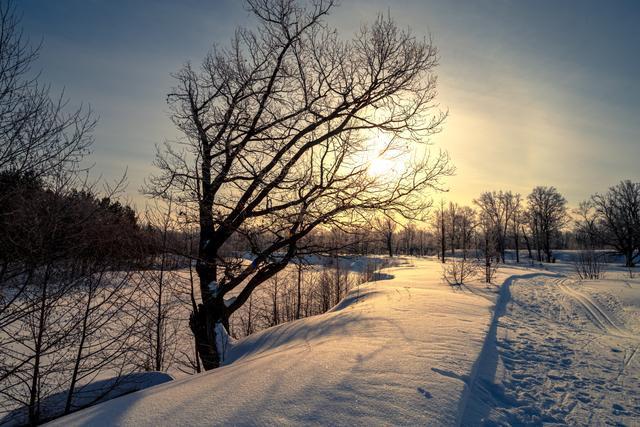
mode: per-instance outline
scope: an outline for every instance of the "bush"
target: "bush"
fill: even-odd
[[[581,280],[588,279],[595,280],[603,278],[604,272],[604,265],[602,261],[602,255],[592,250],[579,251],[576,261],[574,263],[574,267]]]
[[[450,261],[443,265],[443,279],[451,286],[462,286],[469,280],[477,276],[479,272],[480,268],[479,264],[475,261],[466,259],[458,259],[454,258],[449,260]]]

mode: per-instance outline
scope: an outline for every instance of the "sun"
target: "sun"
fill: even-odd
[[[381,131],[367,141],[367,147],[364,155],[367,166],[367,171],[368,175],[374,178],[383,177],[392,177],[402,173],[406,168],[407,156],[407,152],[399,146],[398,142],[390,135]]]
[[[391,160],[383,158],[374,158],[369,162],[369,166],[367,172],[371,176],[375,177],[385,175],[386,173],[394,171],[394,162]]]

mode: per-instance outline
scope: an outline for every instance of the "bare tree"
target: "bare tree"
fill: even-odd
[[[105,191],[104,197],[97,197],[95,186],[87,182],[81,162],[89,151],[96,120],[88,108],[70,108],[64,94],[55,96],[32,68],[40,49],[31,47],[23,37],[19,19],[11,2],[2,1],[0,5],[0,236],[0,376],[1,412],[12,411],[19,423],[37,424],[52,416],[76,409],[100,397],[94,394],[87,397],[85,385],[106,372],[116,376],[130,368],[132,330],[137,321],[136,312],[127,310],[136,287],[129,271],[142,257],[135,211],[114,199],[122,182]],[[46,397],[61,392],[62,406],[47,408]]]
[[[435,231],[436,236],[439,243],[439,258],[442,263],[446,263],[446,245],[447,235],[446,228],[447,230],[446,221],[445,204],[444,200],[440,200],[440,208],[435,213],[433,218]]]
[[[516,263],[520,263],[520,232],[521,224],[523,219],[522,208],[522,202],[520,194],[515,194],[512,199],[512,213],[511,217],[512,231],[512,235],[514,243],[514,247],[516,258]]]
[[[135,238],[120,216],[118,205],[98,199],[86,191],[81,193],[64,187],[58,190],[38,188],[22,192],[23,199],[13,200],[10,225],[2,224],[13,246],[11,259],[1,258],[13,273],[3,276],[0,289],[9,291],[10,299],[0,298],[0,391],[10,405],[2,410],[13,409],[16,405],[23,406],[24,419],[17,408],[18,419],[34,424],[93,402],[102,396],[85,396],[84,385],[107,371],[117,376],[133,366],[130,362],[133,331],[137,321],[137,312],[128,309],[135,294],[136,283],[127,269],[134,264],[121,260],[121,247],[126,248],[127,256],[136,257],[128,238]],[[46,407],[43,402],[50,394],[66,392],[62,407]]]
[[[177,352],[178,342],[179,313],[181,302],[179,298],[180,286],[185,281],[175,272],[176,244],[172,240],[172,235],[177,229],[175,208],[170,197],[165,207],[156,204],[147,208],[145,217],[152,230],[152,236],[157,253],[149,267],[142,276],[142,285],[140,289],[140,298],[136,302],[138,306],[138,311],[143,317],[139,331],[142,341],[146,344],[140,354],[140,365],[144,370],[167,371],[173,363]]]
[[[455,257],[455,249],[458,244],[459,220],[459,208],[458,203],[450,202],[446,214],[448,234],[449,241],[451,254],[452,257]]]
[[[214,49],[197,69],[188,64],[175,75],[176,86],[168,97],[174,123],[184,134],[184,139],[160,150],[156,163],[161,172],[150,180],[146,190],[159,198],[170,192],[178,196],[175,202],[197,205],[200,229],[197,269],[202,300],[190,321],[204,369],[213,369],[221,364],[215,336],[228,330],[228,317],[247,301],[254,289],[283,269],[294,257],[313,250],[304,240],[316,227],[338,226],[364,219],[367,212],[382,211],[410,217],[424,209],[429,203],[422,190],[439,187],[439,178],[452,173],[445,153],[434,154],[425,146],[426,138],[438,129],[445,115],[433,109],[436,79],[433,73],[438,54],[431,42],[415,38],[410,32],[400,30],[391,19],[380,16],[371,26],[363,26],[352,41],[344,42],[322,21],[335,4],[330,0],[313,2],[308,8],[292,0],[247,0],[247,7],[257,20],[256,31],[240,29],[227,49]],[[401,168],[383,176],[370,171],[371,140],[383,134],[384,146],[373,154],[379,157],[391,156]],[[232,238],[244,238],[254,255],[252,263],[229,262],[228,244]],[[225,303],[224,297],[241,284],[245,284],[232,302]]]
[[[527,197],[528,205],[528,211],[530,220],[533,224],[534,236],[538,248],[542,247],[546,257],[546,262],[553,262],[552,253],[551,249],[552,239],[568,221],[566,203],[566,199],[553,187],[547,187],[539,186],[534,188],[531,194]]]
[[[604,244],[603,239],[603,230],[602,230],[598,215],[591,201],[582,201],[579,205],[573,212],[575,217],[574,226],[574,230],[577,242],[582,248],[589,250],[595,250],[600,245]]]
[[[375,226],[381,235],[385,247],[390,258],[394,256],[394,236],[396,231],[397,225],[396,221],[389,217],[386,216],[381,218],[376,218]]]
[[[44,177],[56,174],[78,165],[80,160],[87,154],[92,142],[91,132],[96,122],[90,110],[82,108],[70,110],[63,94],[53,97],[48,86],[39,82],[37,73],[32,69],[39,53],[39,47],[33,48],[23,37],[19,18],[11,1],[2,1],[0,7],[0,171],[10,171],[14,173],[27,173],[35,177]]]
[[[477,223],[476,213],[470,206],[462,206],[459,210],[459,239],[461,243],[461,247],[463,252],[463,258],[466,259],[467,257],[468,250],[473,240],[476,229],[478,224]]]
[[[640,184],[626,180],[611,188],[607,193],[592,195],[591,202],[598,220],[592,226],[601,230],[598,234],[601,236],[603,242],[613,247],[620,253],[625,256],[625,267],[633,267],[640,253]]]
[[[402,243],[404,254],[409,255],[413,255],[417,252],[416,243],[416,239],[418,232],[415,222],[411,221],[402,227],[400,235],[400,240]]]
[[[497,262],[494,262],[494,258],[499,258],[499,253],[496,249],[496,242],[498,241],[495,236],[497,232],[494,222],[487,212],[481,210],[479,217],[478,226],[480,230],[480,234],[479,239],[482,243],[482,250],[484,258],[485,282],[488,283],[492,283],[492,280],[497,268]]]
[[[505,192],[501,191],[482,193],[479,198],[473,201],[478,206],[485,221],[492,226],[494,230],[492,234],[494,235],[497,250],[502,262],[505,262],[506,243],[509,226],[518,207],[520,202],[520,195],[509,191]]]
[[[573,264],[579,278],[584,280],[587,279],[597,280],[602,278],[604,274],[604,266],[602,259],[603,254],[599,253],[592,249],[587,249],[578,252],[577,257]]]

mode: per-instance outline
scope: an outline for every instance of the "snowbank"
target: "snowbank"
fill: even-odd
[[[173,377],[168,374],[161,372],[150,371],[146,372],[128,374],[117,378],[112,378],[96,381],[78,388],[75,392],[71,407],[72,412],[124,395],[157,385],[172,381]],[[41,418],[45,420],[60,417],[64,412],[68,391],[54,394],[42,400],[40,404]],[[0,420],[0,425],[26,425],[28,421],[28,407],[22,407],[10,412]]]
[[[335,308],[326,314],[274,327],[236,342],[227,356],[228,365],[214,371],[165,384],[115,399],[55,421],[51,425],[293,425],[452,425],[459,422],[460,405],[464,404],[467,388],[491,321],[492,298],[490,293],[453,290],[441,281],[440,264],[429,260],[411,260],[414,265],[385,270],[393,279],[366,284],[353,291]]]

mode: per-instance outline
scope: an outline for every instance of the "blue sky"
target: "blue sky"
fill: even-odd
[[[573,204],[625,178],[640,180],[640,54],[640,1],[597,1],[427,0],[423,1],[343,0],[329,21],[347,36],[356,28],[387,9],[402,26],[410,26],[417,35],[430,33],[440,50],[439,103],[451,113],[441,133],[432,139],[435,145],[449,151],[459,173],[449,181],[450,198],[468,204],[481,190],[510,189],[526,194],[535,184],[555,185]],[[26,34],[35,42],[44,40],[38,66],[56,91],[64,88],[73,103],[88,102],[100,118],[92,160],[96,171],[111,180],[128,168],[129,194],[139,207],[145,202],[136,192],[153,169],[154,145],[177,135],[168,117],[165,97],[172,85],[171,74],[188,60],[198,64],[213,43],[226,44],[237,25],[250,23],[241,1],[221,0],[152,1],[132,0],[21,0],[16,4],[22,15]]]

